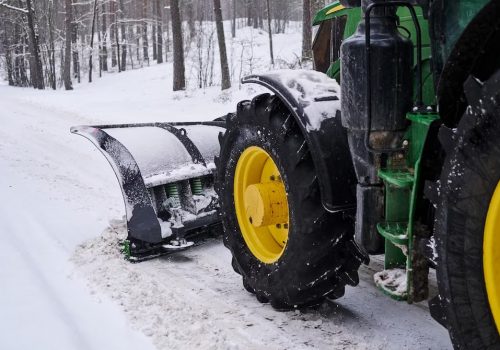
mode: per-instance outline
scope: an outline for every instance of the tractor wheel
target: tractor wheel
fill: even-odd
[[[265,94],[248,101],[239,102],[236,115],[228,117],[226,133],[220,137],[220,156],[217,160],[216,189],[219,195],[224,232],[223,237],[224,244],[231,251],[233,268],[242,276],[244,287],[262,302],[269,301],[274,308],[286,310],[291,308],[317,305],[326,298],[342,297],[346,285],[356,286],[359,281],[357,271],[362,259],[353,240],[353,221],[340,214],[329,214],[321,204],[319,187],[314,166],[306,142],[292,115],[277,97]]]
[[[455,133],[449,133],[447,153],[441,177],[441,192],[436,215],[435,235],[437,243],[438,261],[437,271],[438,283],[443,315],[455,348],[460,349],[500,349],[500,141],[500,70],[486,82],[482,83],[471,77],[464,86],[469,106]]]

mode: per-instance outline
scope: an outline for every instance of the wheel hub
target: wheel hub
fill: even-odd
[[[266,183],[262,183],[249,185],[245,191],[244,198],[246,209],[250,222],[255,227],[259,227],[287,223],[288,219],[288,208],[286,204],[287,199],[285,190],[283,184],[280,182],[268,182]]]
[[[485,227],[483,246],[483,267],[486,287],[491,311],[500,335],[500,181],[494,193],[489,206]]]
[[[237,163],[234,180],[234,204],[239,227],[246,245],[252,254],[263,263],[272,263],[277,261],[283,253],[288,239],[289,225],[289,214],[287,194],[279,169],[270,155],[262,148],[255,146],[249,146],[240,156]]]

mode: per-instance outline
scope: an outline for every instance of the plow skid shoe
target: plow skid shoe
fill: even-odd
[[[72,127],[70,132],[83,136],[92,142],[108,160],[119,182],[125,204],[127,224],[127,239],[124,243],[124,252],[131,261],[138,261],[188,248],[211,232],[217,231],[220,225],[218,199],[213,187],[214,181],[213,174],[215,169],[214,158],[219,152],[218,136],[225,131],[225,123],[221,121],[195,123],[164,123],[82,126]]]

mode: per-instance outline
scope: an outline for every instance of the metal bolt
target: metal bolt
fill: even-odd
[[[270,179],[271,181],[275,181],[275,176],[273,175],[271,175]]]
[[[404,140],[403,142],[403,146],[406,147],[409,145],[409,141],[408,140]]]

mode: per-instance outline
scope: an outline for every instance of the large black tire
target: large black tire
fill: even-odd
[[[455,349],[500,349],[500,338],[489,305],[483,270],[483,241],[485,221],[491,198],[500,178],[500,71],[483,84],[471,77],[465,85],[465,90],[469,106],[458,126],[447,154],[441,176],[441,193],[436,214],[435,236],[437,243],[438,259],[437,274],[440,298],[443,305],[445,320]]]
[[[357,271],[363,258],[353,240],[353,221],[342,214],[330,214],[322,207],[318,182],[312,159],[303,136],[292,115],[277,97],[266,94],[255,97],[252,101],[244,101],[239,103],[236,115],[228,118],[226,133],[220,139],[220,156],[216,161],[217,168],[216,179],[216,189],[219,195],[224,229],[223,242],[233,255],[232,267],[242,276],[245,289],[256,294],[257,299],[262,302],[269,301],[276,309],[286,309],[316,305],[322,302],[325,297],[333,298],[342,296],[346,285],[356,286],[359,280]],[[262,262],[253,255],[245,243],[238,224],[233,197],[235,169],[240,156],[249,146],[257,146],[262,148],[272,157],[282,175],[288,197],[290,227],[288,239],[284,252],[276,262],[268,264]]]

